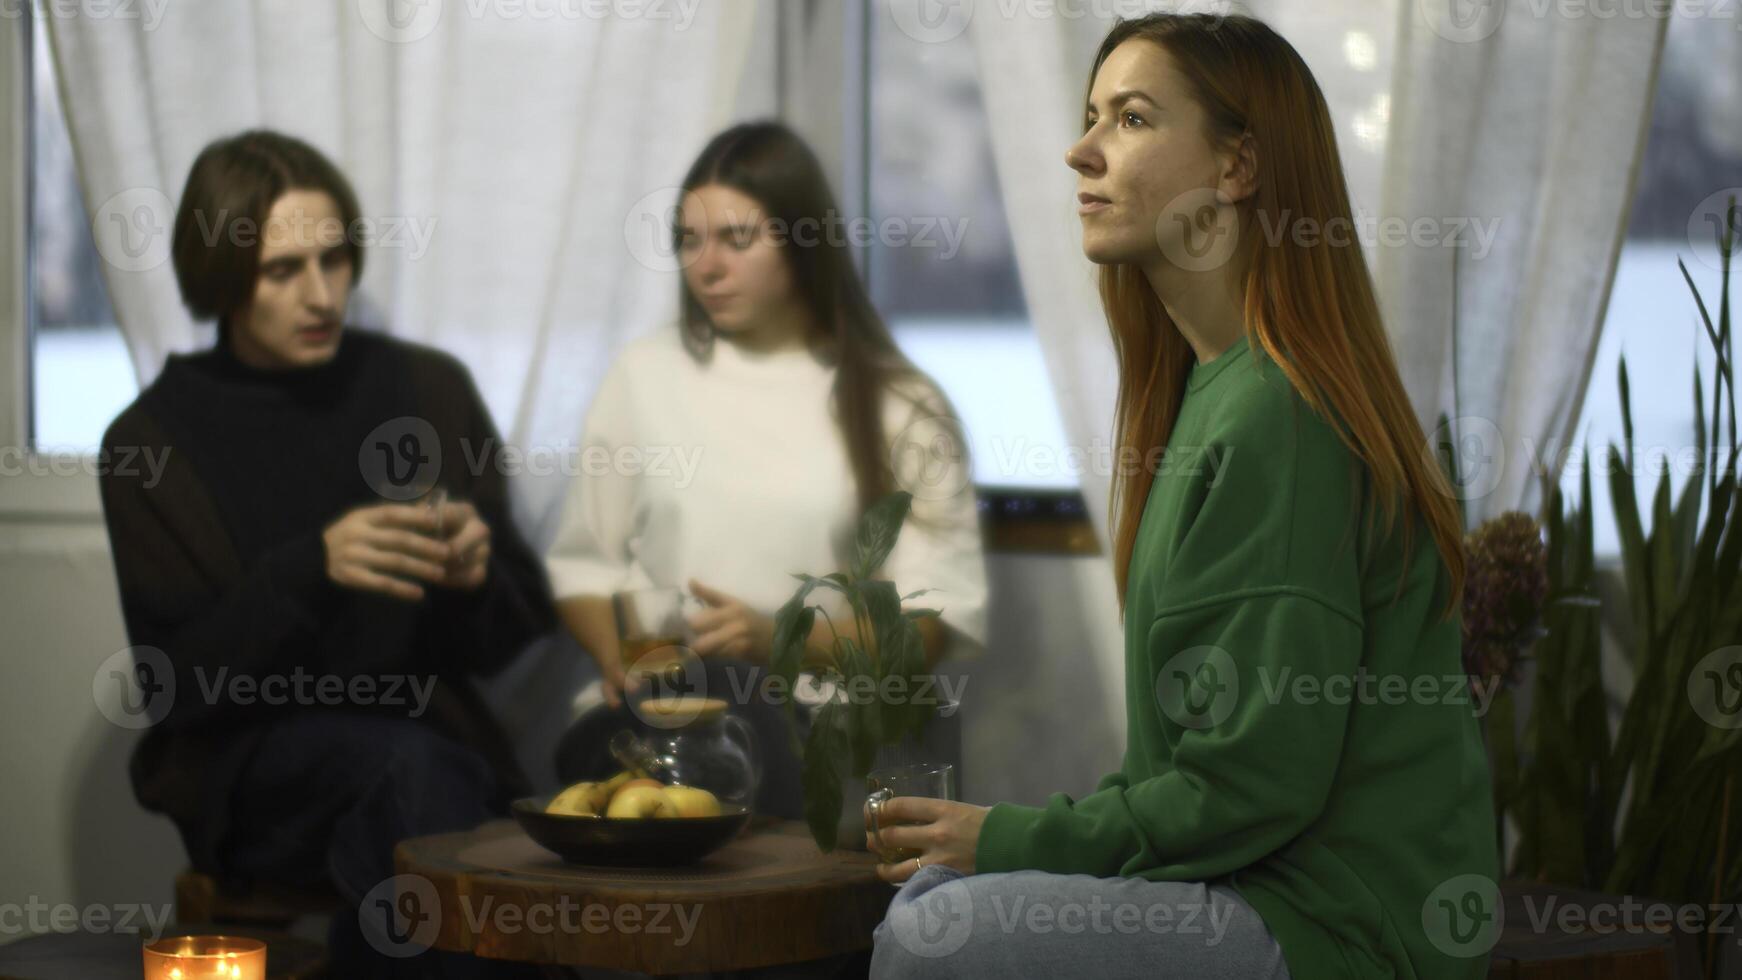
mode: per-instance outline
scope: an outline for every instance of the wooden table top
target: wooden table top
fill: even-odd
[[[896,888],[875,877],[875,856],[858,850],[822,854],[802,821],[754,821],[743,834],[694,866],[641,870],[570,865],[535,843],[511,820],[499,820],[467,832],[415,838],[401,843],[395,854],[398,873],[411,878],[426,905],[433,896],[439,928],[428,945],[499,959],[637,971],[656,975],[751,968],[811,960],[868,949]]]

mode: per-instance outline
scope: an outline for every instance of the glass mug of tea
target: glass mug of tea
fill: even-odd
[[[883,805],[893,797],[926,797],[953,801],[958,799],[954,766],[948,763],[916,763],[874,769],[867,774],[867,786],[870,791],[866,801],[867,826],[871,834],[873,849],[884,864],[895,864],[921,856],[921,851],[909,848],[897,848],[885,845],[881,833],[883,828],[910,824],[914,821],[896,821],[885,818],[882,813]]]
[[[611,599],[619,644],[620,662],[627,678],[636,682],[648,678],[677,684],[693,671],[696,656],[689,647],[696,637],[689,624],[689,616],[703,607],[701,601],[677,588],[651,588],[615,593]],[[680,694],[685,692],[674,690],[666,693]]]

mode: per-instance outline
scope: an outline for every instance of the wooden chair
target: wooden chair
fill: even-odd
[[[340,897],[332,891],[306,891],[267,884],[261,885],[240,894],[223,891],[212,876],[190,869],[178,874],[174,887],[177,923],[182,924],[226,924],[281,930],[303,915],[330,915],[341,907]]]

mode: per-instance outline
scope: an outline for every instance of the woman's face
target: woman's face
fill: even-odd
[[[254,366],[273,369],[308,367],[327,362],[336,353],[353,278],[352,263],[346,245],[348,231],[333,198],[325,192],[293,189],[276,199],[259,234],[259,263],[252,299],[230,316],[231,344],[240,359]]]
[[[1109,54],[1093,80],[1082,138],[1067,151],[1066,163],[1078,173],[1079,208],[1085,254],[1093,263],[1150,265],[1164,256],[1176,258],[1203,246],[1188,233],[1195,231],[1200,238],[1207,227],[1205,208],[1216,204],[1229,158],[1214,151],[1204,135],[1204,113],[1164,47],[1143,39],[1124,41]]]
[[[783,316],[793,301],[793,281],[784,248],[797,247],[793,242],[776,240],[766,210],[753,198],[730,187],[708,183],[685,195],[681,209],[679,250],[686,283],[717,329],[732,334]]]

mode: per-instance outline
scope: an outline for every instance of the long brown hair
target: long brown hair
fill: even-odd
[[[912,394],[915,408],[927,416],[955,420],[954,410],[939,389],[902,353],[868,296],[853,265],[846,236],[824,234],[801,246],[789,235],[781,246],[814,332],[808,341],[814,353],[836,369],[833,402],[854,475],[861,511],[895,488],[890,453],[881,410],[885,394]],[[732,188],[756,201],[767,218],[790,230],[808,225],[826,228],[842,219],[820,164],[806,143],[788,127],[775,121],[742,123],[719,134],[703,149],[682,183],[683,195],[712,183]],[[682,330],[687,349],[698,358],[707,358],[715,339],[714,326],[684,277],[680,277]],[[673,252],[682,245],[682,222],[673,227]],[[919,383],[892,387],[902,381]]]
[[[1135,39],[1152,42],[1168,52],[1206,114],[1206,136],[1215,146],[1230,147],[1249,134],[1260,153],[1255,193],[1238,202],[1237,244],[1231,262],[1250,346],[1266,351],[1313,410],[1341,421],[1335,430],[1367,470],[1389,531],[1402,504],[1406,565],[1416,514],[1424,518],[1450,578],[1447,618],[1460,607],[1464,576],[1462,520],[1446,478],[1426,449],[1425,438],[1397,371],[1362,253],[1354,243],[1314,248],[1266,245],[1258,222],[1315,222],[1318,228],[1353,227],[1346,184],[1326,103],[1313,75],[1292,46],[1262,22],[1250,17],[1201,14],[1156,14],[1116,24],[1101,45],[1089,77],[1090,88],[1104,61],[1122,42]],[[1098,282],[1120,368],[1115,443],[1146,453],[1168,444],[1194,354],[1138,266],[1104,265]],[[1133,467],[1117,476],[1111,489],[1116,578],[1122,607],[1137,531],[1155,474],[1145,467]]]

